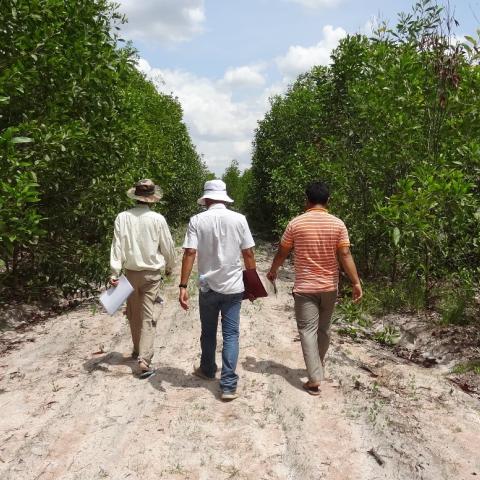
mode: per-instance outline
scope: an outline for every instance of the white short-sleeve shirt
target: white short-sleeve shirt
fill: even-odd
[[[198,268],[198,273],[213,291],[225,294],[232,294],[244,292],[242,272],[241,251],[250,248],[255,245],[245,216],[226,208],[224,204],[219,203],[213,205],[206,211],[192,217],[187,230],[183,247],[197,250]]]

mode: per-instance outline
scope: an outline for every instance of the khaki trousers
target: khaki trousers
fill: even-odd
[[[308,375],[309,382],[315,383],[324,380],[324,359],[330,343],[330,330],[331,320],[337,295],[337,291],[330,292],[310,293],[294,293],[295,305],[295,312],[298,330],[300,335],[301,344]]]
[[[129,321],[132,337],[134,354],[138,354],[138,359],[150,364],[153,356],[154,340],[157,320],[155,317],[155,311],[154,307],[156,298],[161,284],[161,273],[158,271],[140,271],[126,270],[125,274],[134,289],[127,301],[127,317]]]

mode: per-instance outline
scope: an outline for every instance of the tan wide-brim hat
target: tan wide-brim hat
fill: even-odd
[[[203,196],[198,199],[197,202],[200,205],[205,206],[205,199],[209,199],[227,203],[234,203],[234,200],[227,195],[226,184],[221,180],[216,179],[205,182],[204,188],[204,192]]]
[[[127,191],[127,196],[132,199],[142,202],[149,203],[154,203],[159,202],[163,195],[162,189],[159,186],[155,185],[153,181],[149,179],[144,179],[137,182],[135,186]]]

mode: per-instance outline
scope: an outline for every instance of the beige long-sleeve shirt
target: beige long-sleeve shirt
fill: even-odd
[[[169,228],[165,219],[162,215],[151,210],[148,206],[139,205],[131,209],[120,213],[115,220],[114,234],[111,249],[110,263],[112,275],[118,276],[122,268],[137,271],[145,270],[152,271],[158,271],[164,267],[168,270],[173,269],[175,261],[175,252],[174,245]]]

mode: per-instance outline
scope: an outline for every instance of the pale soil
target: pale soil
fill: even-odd
[[[188,313],[181,311],[176,302],[177,289],[171,285],[162,293],[167,300],[161,311],[156,344],[156,375],[143,381],[131,374],[136,364],[128,359],[131,348],[127,322],[120,313],[113,318],[87,305],[18,334],[20,343],[0,358],[0,479],[82,480],[99,479],[313,479],[345,480],[406,479],[473,479],[480,475],[480,402],[453,386],[439,369],[425,369],[396,357],[372,343],[353,343],[333,334],[327,373],[341,385],[324,384],[320,398],[311,397],[301,387],[306,374],[293,316],[289,276],[278,281],[279,294],[251,304],[245,302],[242,310],[239,399],[229,403],[220,402],[217,382],[205,382],[190,374],[199,357],[199,323],[195,297]],[[259,270],[265,274],[268,262],[262,257]],[[374,449],[383,466],[369,452]]]

